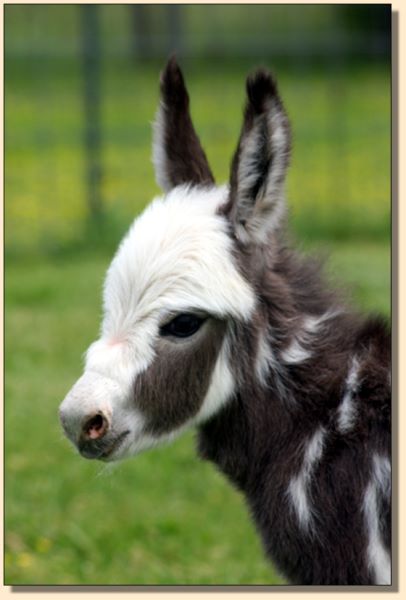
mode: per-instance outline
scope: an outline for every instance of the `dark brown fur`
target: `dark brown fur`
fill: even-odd
[[[249,324],[233,323],[230,337],[232,362],[238,391],[230,405],[200,429],[199,448],[201,456],[214,462],[244,493],[268,554],[290,582],[305,584],[371,584],[374,580],[366,560],[367,541],[363,497],[371,476],[371,461],[374,453],[391,458],[390,421],[390,335],[387,323],[381,318],[363,319],[347,309],[337,294],[331,292],[321,276],[318,261],[300,257],[285,244],[282,223],[269,233],[267,245],[244,243],[234,236],[236,260],[242,273],[255,289],[259,300],[259,307]],[[251,191],[252,207],[240,207],[238,195],[238,175],[242,147],[255,121],[264,120],[271,101],[280,109],[280,118],[287,135],[287,142],[281,158],[286,170],[290,148],[289,126],[272,77],[261,71],[247,81],[247,102],[241,136],[232,164],[229,202],[221,211],[230,219],[231,233],[238,222],[243,224],[262,199],[259,190],[265,186],[273,165],[273,150],[270,146],[270,128],[263,127],[256,165],[257,180]],[[313,474],[309,491],[315,509],[314,530],[307,534],[302,531],[287,497],[289,482],[300,470],[305,445],[321,425],[326,431],[326,442],[321,460]],[[322,316],[329,310],[337,314],[320,325],[319,332],[301,345],[311,352],[310,358],[296,364],[285,364],[281,355],[299,332],[304,318]],[[337,429],[337,411],[346,391],[345,384],[354,355],[360,362],[359,385],[352,398],[357,410],[356,423],[345,435]],[[270,368],[266,387],[261,384],[254,373],[259,337],[269,330],[269,342],[275,362]],[[390,506],[387,498],[380,496],[379,505],[382,538],[390,552]]]
[[[291,147],[291,136],[289,123],[282,103],[278,95],[276,81],[267,71],[261,69],[248,77],[246,86],[247,96],[243,124],[238,143],[231,165],[229,202],[222,209],[223,214],[228,215],[232,224],[239,222],[243,225],[247,218],[246,214],[252,207],[241,206],[237,201],[239,192],[238,181],[238,173],[240,166],[241,151],[255,125],[259,124],[261,131],[260,142],[258,146],[256,159],[258,176],[253,185],[251,190],[252,206],[256,199],[261,190],[266,186],[266,181],[271,171],[274,156],[270,138],[269,124],[267,120],[267,112],[270,106],[270,98],[280,112],[280,116],[287,138],[287,143],[283,155],[284,168],[281,174],[282,178],[276,184],[282,183],[284,174],[288,166]]]
[[[319,262],[301,257],[286,244],[281,206],[284,201],[283,182],[290,152],[290,128],[274,79],[261,69],[247,80],[247,99],[240,139],[232,162],[229,199],[219,212],[227,221],[234,244],[234,258],[239,270],[255,291],[258,301],[256,310],[249,322],[228,319],[220,338],[227,337],[230,362],[236,384],[236,392],[227,405],[199,428],[199,454],[213,462],[244,494],[267,553],[289,582],[300,584],[372,584],[375,576],[367,562],[368,533],[363,506],[365,492],[373,476],[373,456],[391,458],[390,420],[391,402],[390,379],[390,336],[388,324],[381,318],[363,318],[347,309],[339,296],[331,292],[320,274]],[[148,372],[138,384],[150,392],[140,394],[153,431],[168,431],[197,412],[200,403],[192,390],[197,386],[202,395],[208,388],[210,373],[220,347],[210,333],[204,350],[212,353],[211,359],[197,351],[185,357],[175,351],[165,372]],[[163,75],[162,91],[165,108],[165,148],[172,183],[204,183],[214,181],[190,120],[188,95],[178,66],[171,60]],[[287,494],[291,480],[301,471],[304,452],[313,435],[322,429],[325,433],[323,450],[308,483],[307,494],[314,513],[309,530],[303,529]],[[301,339],[301,346],[309,354],[295,365],[284,359],[284,352],[300,334],[306,319],[327,314],[331,316],[320,324],[316,332]],[[388,496],[377,489],[378,515],[381,537],[390,553],[390,504]],[[343,432],[339,422],[339,408],[347,392],[356,408],[356,417],[348,430]],[[266,335],[270,351],[269,370],[265,381],[258,379],[256,364],[261,340]],[[242,160],[246,160],[245,145],[255,138],[258,148],[250,148],[249,165],[253,170],[241,200],[239,186]],[[348,390],[348,376],[355,356],[359,366],[356,388]],[[272,146],[272,128],[276,124],[282,132],[282,145]],[[266,241],[257,226],[249,227],[253,214],[266,228]],[[170,404],[162,411],[161,398],[165,394],[181,405]],[[176,363],[180,361],[187,378],[176,373]],[[271,181],[277,189],[268,189]],[[196,358],[198,367],[191,367]]]
[[[261,309],[249,325],[235,324],[233,335],[233,354],[234,374],[239,383],[239,392],[228,407],[200,429],[199,448],[201,456],[212,461],[244,492],[268,554],[290,582],[305,584],[372,584],[373,580],[365,562],[366,552],[365,524],[362,508],[363,493],[369,480],[371,457],[376,451],[390,458],[390,386],[388,380],[390,365],[390,338],[387,326],[382,320],[362,320],[345,311],[327,323],[315,340],[312,357],[299,365],[290,365],[279,371],[270,370],[267,388],[262,387],[253,375],[256,341],[266,322],[272,323],[276,356],[285,341],[291,336],[283,310],[283,297],[291,298],[289,319],[294,317],[294,307],[307,314],[323,314],[331,295],[327,292],[318,295],[319,306],[313,294],[309,293],[307,305],[301,278],[289,280],[281,274],[279,292],[270,271],[264,271],[264,281],[258,283],[261,290]],[[303,535],[287,500],[286,491],[291,477],[299,471],[303,454],[303,445],[321,424],[327,429],[326,444],[321,463],[314,474],[311,490],[318,515],[313,535]],[[362,383],[354,400],[360,409],[353,429],[344,436],[336,430],[337,409],[343,397],[345,380],[350,366],[349,359],[355,354],[360,355]],[[390,546],[390,507],[385,499],[381,499],[381,505],[384,541]],[[295,257],[283,252],[283,262],[274,266],[281,273],[293,274]],[[305,274],[308,291],[321,288],[320,279],[315,272],[310,279],[311,266]]]
[[[390,332],[388,324],[380,317],[363,318],[349,310],[337,295],[329,291],[316,261],[301,257],[287,245],[283,225],[283,183],[290,150],[289,124],[272,75],[261,70],[247,80],[247,99],[241,136],[232,163],[229,198],[217,217],[227,221],[236,266],[253,290],[257,300],[254,311],[235,319],[225,313],[218,317],[208,315],[208,320],[185,340],[160,338],[152,365],[134,382],[134,405],[146,419],[146,431],[153,435],[168,434],[193,421],[207,394],[215,364],[224,343],[235,386],[232,398],[226,386],[218,412],[199,425],[198,448],[202,458],[212,461],[244,495],[264,545],[266,553],[291,584],[361,585],[374,583],[374,570],[368,563],[369,532],[364,509],[366,490],[373,489],[373,502],[367,505],[377,522],[385,550],[390,554],[391,536],[391,513],[388,474],[391,446]],[[157,168],[165,169],[160,178],[169,187],[189,183],[193,202],[193,185],[212,184],[214,180],[190,118],[188,96],[181,71],[173,58],[164,70],[161,83],[162,97],[162,154],[158,153]],[[305,492],[289,494],[290,485],[301,472],[309,443],[323,435],[323,444],[313,451],[312,470],[306,481]],[[103,439],[79,444],[82,454],[100,458],[117,434],[112,430]],[[355,410],[345,427],[340,419],[343,399],[350,400]],[[304,522],[297,508],[297,497],[311,507]],[[300,340],[300,352],[292,362],[288,351],[295,340]],[[305,327],[311,317],[319,321],[315,331]],[[375,458],[381,461],[378,481]]]
[[[147,421],[146,429],[148,433],[159,434],[171,432],[194,416],[200,408],[209,386],[213,369],[223,341],[225,324],[217,319],[209,318],[192,340],[167,341],[164,337],[160,339],[156,352],[156,356],[151,367],[136,379],[134,390],[134,396],[138,407],[142,412]]]
[[[206,157],[192,123],[189,111],[189,97],[184,82],[182,73],[177,64],[175,59],[171,59],[168,63],[161,76],[162,108],[164,112],[164,144],[166,160],[165,171],[172,186],[188,183],[199,184],[214,184],[214,178],[212,174]]]

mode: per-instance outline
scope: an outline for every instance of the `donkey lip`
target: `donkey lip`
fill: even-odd
[[[103,460],[106,459],[112,455],[121,445],[126,436],[131,432],[128,430],[126,430],[116,437],[112,444],[96,458]]]
[[[81,455],[85,458],[92,459],[97,459],[101,460],[106,459],[117,449],[124,439],[130,432],[129,430],[121,433],[113,438],[110,435],[109,439],[104,440],[104,444],[94,444],[87,442],[79,441],[78,446],[79,451]]]

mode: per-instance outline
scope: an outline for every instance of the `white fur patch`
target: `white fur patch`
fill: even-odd
[[[85,419],[101,410],[109,422],[111,422],[113,410],[113,406],[117,403],[121,403],[123,395],[123,389],[117,381],[90,371],[83,374],[75,384],[65,398],[60,407],[60,414],[64,421],[65,427],[70,439],[75,443],[77,441],[82,430],[82,425]]]
[[[312,355],[310,348],[306,348],[306,346],[311,347],[312,341],[312,336],[317,335],[325,323],[327,321],[337,315],[339,311],[333,310],[329,310],[319,316],[315,316],[309,315],[304,318],[301,329],[296,334],[292,342],[281,354],[282,361],[287,364],[299,364],[309,359]]]
[[[318,316],[309,315],[305,318],[303,327],[305,332],[309,334],[317,334],[326,321],[330,320],[336,316],[341,312],[340,309],[329,309],[324,313]]]
[[[209,388],[200,410],[197,415],[193,418],[193,424],[201,424],[221,409],[231,397],[235,389],[235,381],[229,363],[229,351],[228,347],[229,343],[226,336],[221,349],[212,375]]]
[[[85,367],[85,371],[91,371],[119,382],[125,389],[129,388],[136,376],[146,370],[152,362],[155,355],[153,348],[154,341],[157,335],[157,328],[156,319],[150,318],[140,322],[136,330],[133,331],[133,335],[125,337],[121,342],[110,343],[111,336],[103,336],[89,347],[86,354]]]
[[[161,102],[158,108],[153,126],[153,136],[152,157],[152,161],[154,165],[155,174],[157,183],[163,191],[168,192],[173,187],[169,178],[167,168],[167,164],[164,140],[165,130],[165,126],[164,109]]]
[[[294,339],[287,349],[286,349],[281,353],[281,357],[284,363],[289,364],[299,364],[310,358],[312,354],[311,352],[303,347],[298,339]]]
[[[113,426],[119,431],[127,430],[131,432],[114,457],[127,455],[172,438],[180,433],[185,427],[166,435],[157,437],[143,433],[144,418],[134,405],[133,386],[135,379],[151,365],[155,357],[155,347],[160,327],[171,315],[196,311],[222,319],[234,318],[249,320],[255,305],[255,294],[249,283],[244,280],[234,263],[226,218],[218,214],[218,208],[228,197],[228,188],[193,188],[183,186],[175,188],[165,199],[157,198],[134,222],[119,248],[107,272],[104,289],[104,316],[100,338],[87,350],[84,375],[76,384],[64,403],[65,423],[69,418],[76,428],[92,412],[108,409],[112,414]],[[234,390],[234,380],[228,363],[227,344],[224,343],[212,375],[211,385],[195,420],[184,425],[201,422],[208,418],[226,402]],[[87,383],[92,378],[95,394]],[[119,388],[120,393],[110,392]]]
[[[345,393],[342,402],[338,408],[337,419],[337,424],[338,430],[342,433],[346,433],[352,429],[357,415],[357,409],[354,400],[354,394],[356,393],[358,386],[358,375],[360,366],[357,357],[354,356],[352,360],[351,367],[345,383]]]
[[[105,317],[102,331],[104,337],[128,340],[142,321],[153,316],[157,319],[165,313],[192,310],[200,310],[220,317],[233,316],[243,320],[249,319],[255,304],[255,297],[252,288],[241,276],[234,263],[232,256],[232,242],[227,233],[227,223],[225,218],[216,214],[217,208],[227,199],[227,188],[196,189],[183,186],[174,189],[165,199],[159,198],[153,201],[140,217],[136,219],[122,243],[107,273],[104,294]]]
[[[391,468],[388,458],[375,454],[373,457],[373,474],[365,492],[363,506],[366,523],[368,538],[367,556],[368,560],[368,564],[375,577],[375,583],[378,585],[391,585],[391,562],[389,553],[384,545],[380,528],[380,508],[378,504],[378,491],[388,498],[390,496],[391,478]]]
[[[254,292],[238,271],[233,261],[231,251],[231,241],[227,233],[227,224],[224,218],[216,214],[217,209],[227,196],[227,188],[198,189],[182,186],[174,189],[165,199],[157,198],[134,222],[119,248],[107,273],[104,289],[104,316],[101,339],[89,350],[86,367],[127,381],[133,376],[147,368],[154,356],[154,343],[158,334],[159,326],[168,314],[197,310],[223,318],[232,316],[242,319],[249,319],[255,304]]]
[[[301,469],[299,473],[291,479],[288,488],[288,494],[293,507],[297,515],[301,527],[307,531],[313,519],[314,512],[314,508],[311,504],[310,490],[309,489],[313,473],[322,456],[326,432],[325,427],[320,427],[311,437],[305,450]]]
[[[284,367],[275,355],[272,346],[272,335],[270,331],[267,330],[260,333],[258,339],[257,353],[255,361],[255,373],[260,384],[265,387],[269,384],[268,377],[272,371],[273,377],[272,384],[276,386],[277,392],[281,398],[291,403],[295,400],[292,394],[288,394],[285,386],[286,376]]]
[[[266,332],[261,332],[258,339],[258,343],[257,354],[255,364],[255,368],[257,377],[262,385],[266,385],[267,381],[267,377],[269,373],[271,366],[275,361],[274,355],[270,346]]]

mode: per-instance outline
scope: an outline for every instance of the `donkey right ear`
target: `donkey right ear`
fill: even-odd
[[[244,244],[261,244],[266,242],[269,232],[278,228],[285,210],[284,184],[290,149],[290,132],[289,123],[277,90],[276,84],[270,73],[264,70],[259,70],[247,79],[247,100],[239,143],[232,163],[230,185],[230,196],[225,211],[228,215],[236,237]]]
[[[214,184],[214,179],[206,157],[192,123],[189,110],[189,98],[182,73],[174,57],[172,56],[161,75],[161,100],[154,125],[153,160],[158,185],[167,193],[174,187],[181,184]]]

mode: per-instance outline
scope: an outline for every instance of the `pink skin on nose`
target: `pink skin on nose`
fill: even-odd
[[[85,431],[86,435],[89,439],[97,439],[101,437],[106,433],[107,427],[107,423],[105,419],[100,415],[96,415],[93,419],[91,419]]]
[[[91,427],[87,432],[88,437],[91,439],[96,439],[100,437],[101,433],[101,428]]]

